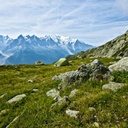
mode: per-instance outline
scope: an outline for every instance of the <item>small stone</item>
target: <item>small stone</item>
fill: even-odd
[[[69,96],[70,98],[75,96],[78,91],[78,89],[74,89],[73,92],[72,90]]]
[[[89,107],[89,111],[92,112],[96,111],[97,110],[93,107]]]
[[[8,94],[4,94],[0,96],[0,99],[7,95]]]
[[[33,92],[37,92],[39,90],[37,89],[33,89]]]
[[[28,80],[28,83],[33,83],[33,80]]]
[[[38,61],[37,62],[36,60],[35,65],[44,65],[44,62]]]
[[[54,88],[50,90],[46,93],[46,95],[55,99],[60,96],[60,92],[56,89]]]
[[[62,105],[67,104],[67,105],[71,102],[68,98],[68,96],[60,97],[59,95],[58,100],[58,101],[53,104],[52,104],[51,108],[52,108],[58,105],[61,105],[64,104]]]
[[[18,95],[7,101],[9,103],[17,102],[21,100],[25,97],[27,96],[25,94],[21,94],[19,95]]]
[[[98,128],[99,128],[99,123],[98,122],[94,122],[93,125],[93,127]]]
[[[66,114],[70,116],[70,117],[74,117],[77,118],[77,116],[79,113],[79,111],[73,110],[68,109],[67,111],[66,109]]]

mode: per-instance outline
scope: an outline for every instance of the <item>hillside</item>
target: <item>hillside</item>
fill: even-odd
[[[118,58],[123,57],[127,57],[128,55],[128,31],[125,32],[127,33],[122,34],[122,35],[117,37],[114,39],[108,42],[103,45],[96,48],[90,49],[84,52],[84,51],[80,53],[78,53],[73,57],[88,57],[86,58],[91,57],[109,57],[107,58],[116,57]]]
[[[72,55],[76,53],[81,51],[86,50],[93,47],[93,46],[87,44],[78,40],[79,39],[71,39],[70,37],[58,36],[52,36],[38,37],[34,35],[32,36],[26,35],[28,36],[19,35],[16,39],[12,39],[7,36],[4,36],[0,35],[0,46],[1,54],[3,54],[3,58],[0,58],[0,64],[32,64],[36,62],[37,61],[42,61],[47,64],[52,63],[63,57],[65,57],[68,55]]]
[[[71,83],[64,89],[58,89],[61,83],[61,80],[52,80],[52,78],[66,72],[72,71],[72,73],[79,71],[83,71],[79,74],[81,79],[85,74],[80,74],[94,65],[97,61],[89,58],[83,59],[80,58],[70,61],[71,65],[70,66],[56,67],[51,64],[45,65],[12,65],[0,66],[0,128],[101,128],[117,128],[115,127],[123,128],[127,128],[128,120],[128,72],[119,72],[117,71],[112,73],[115,82],[120,83],[127,84],[116,91],[107,90],[103,90],[102,87],[104,84],[109,83],[107,79],[102,80],[94,79],[80,82]],[[101,62],[99,63],[100,69],[104,69],[103,70],[104,77],[107,70],[109,76],[109,70],[105,67],[108,67],[111,63],[117,61],[116,59],[106,58],[98,58]],[[60,95],[60,97],[54,99],[47,94],[51,90],[58,93],[54,95]],[[13,97],[17,96],[17,100],[19,94],[24,99],[20,99],[20,101],[15,102]],[[99,72],[99,68],[93,71],[93,72],[89,70],[90,73]],[[83,64],[83,69],[80,68],[81,63],[88,64],[84,66]],[[68,116],[69,112],[73,117]],[[107,66],[103,67],[103,62]],[[67,83],[67,80],[62,82]],[[76,111],[70,111],[74,109]],[[75,112],[77,114],[74,117]],[[76,79],[72,79],[73,81]],[[48,94],[51,95],[52,93]]]

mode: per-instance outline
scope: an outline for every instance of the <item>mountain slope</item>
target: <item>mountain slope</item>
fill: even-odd
[[[4,43],[7,45],[2,50],[3,53],[9,57],[5,60],[5,64],[31,64],[39,60],[44,62],[45,63],[52,63],[63,57],[65,57],[68,55],[72,55],[76,53],[84,50],[84,51],[88,49],[94,47],[83,42],[81,42],[78,40],[72,39],[68,37],[58,36],[48,36],[42,37],[40,38],[34,35],[32,36],[25,36],[21,35],[17,38],[10,41],[12,42],[8,43]]]
[[[74,56],[89,57],[109,57],[107,58],[114,57],[124,57],[128,56],[128,31],[125,32],[127,33],[125,33],[120,36],[119,36],[116,38],[110,41],[103,45],[96,48],[91,49],[84,52],[79,53]]]

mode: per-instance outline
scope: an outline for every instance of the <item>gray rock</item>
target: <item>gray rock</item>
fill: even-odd
[[[70,104],[70,99],[69,101],[68,96],[63,96],[65,97],[58,97],[58,101],[53,104],[52,104],[51,108],[56,107],[58,105],[66,105]]]
[[[40,91],[37,89],[33,89],[33,93],[34,92]]]
[[[71,117],[75,117],[76,119],[79,113],[79,111],[73,110],[68,109],[67,111],[66,109],[66,114],[70,116]]]
[[[38,61],[37,62],[36,60],[35,65],[44,65],[44,62]]]
[[[111,72],[116,71],[124,71],[122,70],[128,71],[128,57],[125,57],[123,58],[116,63],[112,65],[111,65],[108,67]]]
[[[60,83],[61,88],[64,88],[69,85],[73,82],[76,81],[79,74],[80,73],[76,70],[77,71],[72,71],[60,74],[59,76],[55,76],[51,79],[54,80],[61,80],[61,85]]]
[[[73,89],[75,90],[72,90],[69,96],[70,98],[75,96],[78,91],[78,89]]]
[[[65,58],[61,58],[61,59],[57,61],[57,62],[53,65],[58,67],[61,66],[65,66],[69,65],[69,63],[67,59]]]
[[[125,85],[124,83],[120,83],[110,82],[109,83],[102,86],[103,91],[105,89],[106,89],[110,90],[115,91],[119,89]]]
[[[25,94],[21,94],[19,95],[18,95],[7,101],[9,103],[17,102],[21,100],[27,96]]]
[[[60,95],[60,92],[56,89],[54,88],[50,90],[45,94],[48,96],[54,98],[55,101]]]
[[[91,112],[95,112],[97,110],[93,107],[89,107],[89,111]]]

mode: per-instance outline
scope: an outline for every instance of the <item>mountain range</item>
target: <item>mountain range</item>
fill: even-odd
[[[72,55],[78,52],[87,50],[88,49],[94,47],[91,45],[89,45],[76,39],[71,39],[70,37],[58,36],[52,36],[38,37],[34,35],[32,36],[27,35],[27,36],[20,35],[15,39],[13,39],[8,36],[4,36],[0,35],[0,64],[32,64],[36,62],[34,61],[42,61],[47,64],[52,63],[63,57],[65,57],[68,55]]]

